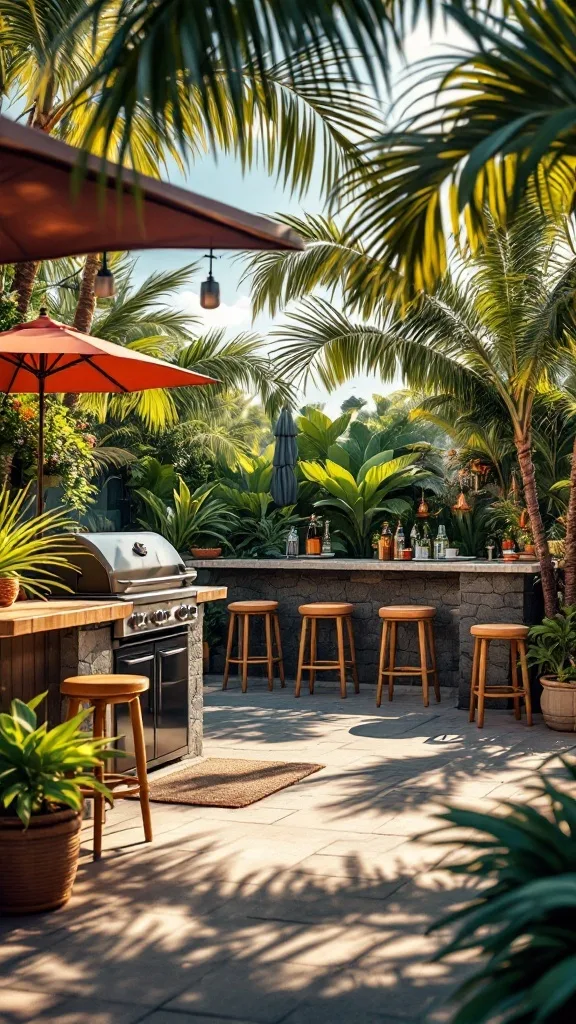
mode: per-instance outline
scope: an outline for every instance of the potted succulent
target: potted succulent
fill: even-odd
[[[70,519],[66,510],[51,510],[30,518],[30,509],[35,499],[29,495],[30,485],[13,495],[5,483],[0,490],[0,607],[8,607],[16,602],[21,586],[26,594],[42,597],[53,588],[67,589],[50,570],[54,568],[73,568],[66,555],[71,551],[72,539],[65,534],[50,531],[77,528],[75,521]]]
[[[49,730],[45,724],[38,726],[35,709],[48,694],[42,693],[26,704],[17,699],[12,701],[10,713],[0,714],[0,913],[29,913],[55,909],[65,904],[70,897],[78,865],[83,797],[81,788],[97,789],[111,799],[111,793],[90,772],[105,758],[118,756],[118,752],[108,747],[109,739],[95,740],[80,727],[92,709],[82,711],[72,719]]]
[[[551,618],[544,618],[541,624],[531,628],[529,635],[531,641],[528,651],[528,662],[532,665],[536,665],[543,674],[539,679],[543,689],[541,708],[545,722],[553,730],[565,732],[576,732],[576,606],[565,606],[558,614]]]

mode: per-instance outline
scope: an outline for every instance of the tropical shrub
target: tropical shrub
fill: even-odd
[[[576,1018],[576,798],[542,774],[532,796],[544,799],[543,813],[530,804],[507,803],[494,814],[450,807],[438,817],[445,823],[438,838],[444,843],[443,829],[466,828],[466,845],[472,847],[472,857],[465,862],[446,865],[449,871],[479,883],[471,903],[435,924],[432,930],[455,925],[455,934],[435,959],[474,949],[481,964],[452,997],[458,1007],[451,1024],[486,1024],[493,1021],[528,1024],[566,1024]],[[562,760],[572,790],[576,781],[576,765]]]
[[[11,701],[10,713],[0,714],[0,816],[18,816],[26,828],[32,815],[48,813],[67,806],[79,811],[82,806],[81,787],[96,789],[112,800],[112,795],[106,787],[95,778],[92,770],[104,759],[122,755],[109,746],[110,738],[94,739],[81,728],[83,722],[93,712],[93,708],[83,710],[73,718],[48,731],[46,723],[38,726],[35,708],[48,696],[46,691],[25,704],[18,699]]]
[[[296,425],[299,432],[297,440],[299,455],[302,460],[324,460],[331,457],[331,449],[345,432],[350,424],[351,415],[347,412],[333,421],[321,411],[311,406],[303,407],[302,414],[296,418]]]
[[[538,667],[540,674],[555,678],[564,683],[576,683],[576,606],[565,606],[553,617],[543,619],[542,623],[531,628],[529,634],[528,663]]]
[[[75,529],[77,525],[65,509],[46,511],[38,516],[30,515],[36,499],[30,496],[30,485],[12,495],[8,486],[4,484],[0,489],[0,578],[17,579],[21,587],[30,595],[42,597],[54,588],[69,589],[59,581],[59,574],[51,570],[74,569],[69,559],[73,548],[72,538],[62,531]]]
[[[385,516],[400,517],[409,512],[412,506],[410,487],[426,480],[429,474],[420,467],[420,453],[412,453],[398,457],[390,450],[373,456],[361,466],[356,476],[339,464],[328,459],[325,466],[317,462],[302,462],[299,467],[305,477],[321,486],[330,496],[316,501],[313,507],[325,509],[330,518],[334,532],[344,540],[350,554],[360,557],[370,557],[372,553],[372,534]]]
[[[222,500],[212,496],[213,486],[202,486],[191,493],[184,481],[180,479],[173,493],[173,506],[144,487],[135,491],[144,504],[144,510],[138,519],[139,524],[145,528],[159,533],[172,543],[178,551],[183,551],[191,547],[213,546],[215,541],[221,544],[227,544],[230,531],[236,522],[236,517],[224,504]]]
[[[269,509],[265,496],[260,496],[260,507],[259,514],[244,514],[240,518],[232,536],[235,554],[255,558],[259,557],[266,558],[281,557],[285,555],[286,540],[290,527],[296,527],[302,522],[301,517],[293,514],[294,506]]]
[[[142,489],[164,500],[170,499],[178,485],[178,476],[173,465],[161,462],[152,456],[145,456],[130,468],[130,486],[138,490]]]

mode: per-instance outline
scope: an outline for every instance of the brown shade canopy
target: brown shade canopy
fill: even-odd
[[[54,258],[95,252],[169,248],[207,248],[249,250],[304,249],[303,241],[291,230],[266,218],[246,213],[235,208],[126,169],[92,156],[87,157],[82,179],[73,186],[72,171],[80,165],[81,151],[43,133],[0,116],[0,264]]]

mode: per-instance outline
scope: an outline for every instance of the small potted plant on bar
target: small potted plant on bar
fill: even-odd
[[[543,674],[539,679],[543,689],[541,708],[546,724],[555,731],[568,732],[576,732],[576,606],[566,606],[558,614],[551,618],[544,618],[541,624],[531,628],[529,635],[531,641],[528,651],[528,664],[536,665]]]
[[[72,719],[49,730],[46,723],[38,727],[35,709],[48,694],[42,693],[26,704],[17,699],[12,701],[10,713],[0,714],[0,913],[29,913],[57,909],[69,900],[76,874],[80,847],[80,832],[83,802],[82,788],[97,789],[111,799],[111,792],[90,773],[103,759],[119,755],[109,746],[110,739],[94,739],[80,727],[92,709],[82,711]]]

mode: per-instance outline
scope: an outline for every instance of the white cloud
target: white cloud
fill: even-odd
[[[252,312],[250,296],[245,295],[239,296],[235,303],[231,305],[222,302],[216,310],[204,310],[200,305],[200,294],[192,291],[182,291],[178,297],[178,306],[195,317],[197,317],[205,329],[229,327],[247,329],[251,326]]]

